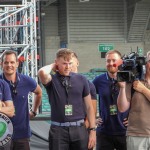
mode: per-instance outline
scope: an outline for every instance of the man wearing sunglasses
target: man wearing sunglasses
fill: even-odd
[[[119,112],[117,106],[117,99],[119,91],[119,88],[116,81],[117,75],[118,67],[117,63],[121,60],[121,55],[119,51],[115,50],[111,50],[106,53],[106,58],[105,56],[106,62],[107,72],[100,75],[96,77],[93,81],[94,84],[96,88],[97,93],[99,97],[99,113],[100,117],[97,122],[98,123],[97,132],[96,130],[97,138],[97,142],[96,149],[99,150],[115,150],[113,149],[120,150],[126,150],[126,135],[125,137],[127,121],[126,119],[128,115],[128,112],[122,113]]]
[[[42,91],[39,85],[30,77],[17,72],[17,69],[19,64],[16,51],[11,50],[6,50],[3,54],[1,58],[1,64],[3,72],[0,78],[4,80],[8,83],[10,88],[13,101],[15,108],[15,115],[11,119],[14,129],[14,133],[12,139],[11,146],[10,150],[30,150],[29,141],[31,134],[29,123],[29,119],[36,116],[36,112],[38,108],[41,103]],[[33,92],[35,94],[35,98],[33,102],[32,112],[31,110],[29,113],[28,102],[28,96],[29,92]]]
[[[9,147],[6,146],[10,144],[8,143],[10,143],[13,132],[13,128],[12,123],[8,117],[13,117],[14,115],[14,107],[12,99],[10,90],[8,85],[6,81],[0,79],[0,150],[9,150]]]

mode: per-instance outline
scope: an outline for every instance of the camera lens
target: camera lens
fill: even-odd
[[[118,72],[117,75],[117,80],[118,82],[122,82],[127,81],[125,82],[130,82],[130,72],[128,71],[124,71],[122,72]]]

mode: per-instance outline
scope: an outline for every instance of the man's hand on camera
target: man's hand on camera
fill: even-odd
[[[138,80],[136,80],[133,82],[133,86],[134,90],[138,91],[138,92],[142,93],[145,88],[146,88],[144,84]]]

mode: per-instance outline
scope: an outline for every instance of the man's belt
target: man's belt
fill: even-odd
[[[74,122],[67,122],[63,123],[52,121],[51,120],[51,125],[60,126],[68,127],[73,126],[82,126],[84,122],[84,119]]]

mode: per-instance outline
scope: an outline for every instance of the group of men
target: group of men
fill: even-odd
[[[118,67],[117,62],[121,60],[121,53],[115,49],[107,52],[105,56],[107,72],[100,75],[95,78],[92,83],[86,79],[83,75],[77,73],[79,64],[78,58],[75,52],[66,48],[58,50],[54,63],[40,68],[37,75],[47,91],[51,108],[51,124],[49,134],[49,150],[84,150],[93,149],[96,145],[96,150],[150,150],[150,120],[148,114],[150,107],[150,51],[147,55],[146,64],[146,71],[144,80],[137,80],[131,83],[117,82],[117,77]],[[1,149],[8,150],[30,150],[29,141],[31,135],[29,123],[29,119],[36,116],[36,112],[41,102],[42,91],[39,85],[31,78],[25,75],[23,75],[17,72],[18,63],[16,51],[5,51],[1,59],[3,72],[0,77],[1,91],[2,94],[0,106],[0,112],[5,114],[10,117],[11,120],[14,127],[14,133],[11,142]],[[29,113],[28,104],[28,92],[35,92],[35,97],[34,104],[32,109]],[[99,118],[96,120],[97,96],[98,93],[99,113]],[[52,71],[56,73],[51,74]]]

